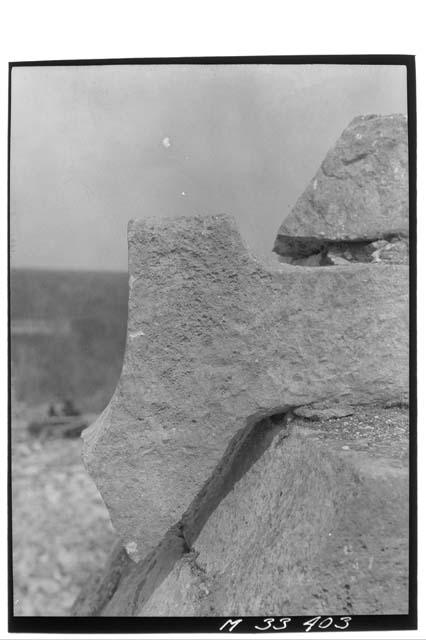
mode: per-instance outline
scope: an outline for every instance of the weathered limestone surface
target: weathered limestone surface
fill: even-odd
[[[295,417],[288,426],[287,417],[264,419],[251,431],[225,473],[223,498],[210,515],[190,550],[179,536],[167,535],[154,551],[136,565],[130,561],[118,577],[114,553],[101,585],[88,585],[87,593],[76,605],[74,615],[128,616],[211,616],[320,615],[327,611],[337,615],[407,614],[408,605],[408,417],[406,409],[369,406],[356,408],[354,416],[328,419],[321,415],[319,424]]]
[[[121,378],[110,404],[95,424],[84,433],[84,460],[109,509],[112,521],[133,560],[145,557],[176,524],[189,548],[204,524],[196,516],[196,506],[209,492],[207,480],[218,476],[233,444],[264,416],[283,413],[290,408],[330,399],[352,404],[387,401],[405,394],[408,388],[408,270],[405,266],[385,264],[362,264],[329,268],[265,267],[248,254],[232,219],[222,216],[130,222],[129,229],[129,256],[130,290],[127,345]]]
[[[283,440],[276,434],[271,444],[225,497],[210,517],[193,546],[193,550],[179,558],[170,572],[147,599],[143,597],[137,599],[133,614],[141,616],[210,616],[323,615],[326,611],[338,615],[406,614],[408,610],[408,469],[403,460],[385,458],[362,451],[342,450],[341,442],[317,439],[315,433],[296,424],[291,435]],[[118,614],[126,599],[120,587],[102,615]],[[259,446],[264,435],[260,429],[253,446]]]
[[[355,118],[345,130],[335,146],[330,150],[317,173],[279,229],[274,248],[275,253],[302,260],[329,243],[344,242],[369,242],[384,238],[408,236],[408,144],[406,116],[397,114],[386,116],[367,115]]]

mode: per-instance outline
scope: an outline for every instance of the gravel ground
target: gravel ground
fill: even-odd
[[[14,610],[16,616],[68,616],[72,605],[82,587],[94,571],[104,566],[109,552],[116,539],[106,509],[94,484],[87,474],[81,461],[81,439],[57,439],[41,440],[27,435],[26,428],[28,413],[27,418],[14,418],[12,422],[12,503]]]

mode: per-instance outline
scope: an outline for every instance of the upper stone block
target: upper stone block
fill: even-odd
[[[110,404],[94,425],[84,432],[84,460],[110,512],[114,526],[134,559],[143,558],[178,523],[189,546],[201,529],[195,506],[209,495],[210,478],[220,476],[231,443],[241,438],[263,418],[298,406],[325,400],[341,400],[351,404],[390,400],[405,393],[408,387],[408,267],[398,265],[368,264],[320,269],[293,267],[285,264],[267,267],[249,254],[232,219],[225,216],[143,220],[129,224],[129,305],[127,342],[121,378]]]
[[[279,229],[274,248],[276,253],[286,256],[301,257],[312,254],[314,248],[331,242],[372,241],[383,238],[408,235],[408,150],[407,117],[397,114],[388,116],[366,115],[355,118],[344,131],[334,148],[329,151],[320,168]]]

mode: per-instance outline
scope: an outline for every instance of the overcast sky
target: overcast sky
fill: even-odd
[[[227,213],[234,216],[248,245],[258,254],[270,253],[278,227],[318,168],[327,151],[354,117],[361,114],[406,113],[406,67],[337,65],[119,66],[13,68],[12,77],[11,185],[11,219],[12,267],[32,267],[127,270],[126,225],[130,218]]]

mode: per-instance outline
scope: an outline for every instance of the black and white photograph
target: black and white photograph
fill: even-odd
[[[10,463],[10,605],[13,628],[43,632],[53,617],[62,632],[97,630],[252,633],[414,629],[416,616],[415,493],[416,388],[413,384],[415,241],[415,105],[413,56],[382,56],[314,58],[150,59],[17,62],[10,65],[9,199]]]

